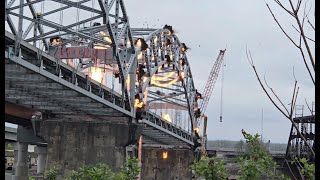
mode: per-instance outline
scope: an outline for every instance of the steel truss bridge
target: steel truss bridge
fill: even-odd
[[[6,103],[16,104],[35,109],[43,113],[42,118],[59,119],[63,118],[92,119],[97,120],[112,117],[131,117],[132,122],[141,120],[145,125],[143,132],[143,143],[188,146],[194,146],[193,134],[197,124],[195,115],[198,105],[191,71],[187,56],[187,46],[179,40],[171,26],[167,25],[158,29],[131,28],[128,15],[123,0],[9,0],[5,0],[5,18],[6,22],[5,41],[5,97]],[[12,118],[7,118],[8,122],[19,123]]]
[[[296,108],[296,112],[295,116],[296,116],[293,120],[294,125],[292,124],[289,136],[286,153],[285,158],[285,165],[291,170],[289,171],[294,172],[296,168],[299,173],[293,174],[294,178],[304,178],[300,172],[303,166],[300,160],[304,158],[310,163],[315,163],[315,153],[314,155],[315,149],[315,119],[314,102],[311,109],[309,109],[312,115],[303,115],[304,106],[298,105]],[[296,125],[297,129],[293,126]],[[311,147],[313,151],[311,151]]]

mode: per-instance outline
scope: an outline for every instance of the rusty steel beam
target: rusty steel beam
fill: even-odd
[[[54,57],[61,59],[69,59],[88,58],[95,58],[103,60],[104,59],[111,61],[113,60],[113,49],[109,48],[110,49],[98,49],[87,47],[63,47],[61,48],[56,48],[54,49],[56,50],[51,52]]]
[[[5,102],[5,114],[11,116],[13,116],[19,118],[31,120],[32,116],[35,115],[39,115],[39,113],[42,113],[33,109],[24,107],[22,106],[7,102]]]

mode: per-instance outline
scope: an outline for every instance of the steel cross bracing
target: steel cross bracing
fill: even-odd
[[[44,110],[55,110],[59,114],[65,112],[67,108],[64,106],[73,107],[71,111],[76,113],[83,110],[86,113],[96,115],[118,115],[120,114],[115,112],[121,112],[120,115],[126,114],[128,116],[133,116],[133,115],[129,107],[123,107],[121,101],[121,95],[113,91],[109,88],[93,80],[89,77],[80,72],[75,71],[73,68],[65,64],[61,64],[57,67],[56,59],[44,52],[40,61],[36,59],[38,50],[37,48],[21,40],[21,57],[14,56],[14,49],[6,46],[6,61],[5,68],[6,72],[5,76],[6,82],[6,98],[11,100],[16,99],[21,103],[24,102],[27,104],[28,96],[35,96],[30,102],[32,105]],[[14,36],[6,31],[6,45],[14,44]],[[99,105],[89,106],[92,104],[98,104],[91,101],[93,100],[98,101]],[[105,108],[110,107],[117,111],[111,111]],[[49,105],[46,103],[53,103],[56,105]],[[21,95],[21,99],[19,98],[19,94]],[[20,66],[16,67],[18,63]],[[12,99],[9,98],[13,95]]]
[[[126,66],[128,58],[123,55],[130,54],[131,58],[135,58],[135,50],[127,14],[122,0],[112,0],[111,2],[99,0],[95,1],[85,0],[75,2],[68,0],[54,0],[50,1],[40,0],[33,1],[27,0],[21,0],[18,2],[14,0],[5,4],[6,8],[6,21],[12,33],[16,36],[15,47],[17,56],[19,52],[20,41],[24,40],[28,42],[32,42],[39,47],[41,40],[46,50],[50,50],[50,44],[49,39],[59,36],[63,41],[62,46],[67,45],[76,46],[80,44],[83,46],[89,46],[93,41],[104,45],[108,45],[112,47],[114,57],[118,68],[121,85],[121,101],[128,106],[132,106],[128,93],[129,87],[124,83],[129,70]],[[60,18],[67,15],[74,18],[69,20]],[[104,32],[103,36],[108,36],[110,40],[108,41],[98,32]],[[12,17],[18,18],[18,23],[13,22]],[[33,35],[30,33],[33,26]],[[26,6],[29,9],[26,13]],[[96,23],[94,27],[92,23]]]
[[[306,158],[309,162],[314,162],[315,158],[308,147],[303,140],[298,134],[295,128],[292,125],[290,132],[287,148],[286,153],[286,159],[289,161],[295,161],[297,157],[298,158]],[[307,116],[303,116],[294,118],[293,120],[297,127],[299,127],[300,132],[304,137],[307,141],[307,142],[313,149],[315,151],[315,121],[315,115],[311,115]]]
[[[41,0],[32,1],[28,0],[13,1],[6,2],[6,18],[7,25],[6,29],[10,30],[12,34],[6,32],[7,43],[6,56],[6,73],[12,70],[15,74],[6,77],[6,93],[10,99],[37,108],[54,112],[58,114],[76,114],[80,112],[95,115],[118,112],[118,115],[125,114],[135,118],[135,111],[133,106],[136,95],[140,94],[145,102],[147,110],[165,105],[167,108],[186,111],[189,116],[183,120],[191,122],[186,133],[191,133],[195,125],[194,109],[198,103],[194,100],[195,90],[191,72],[183,45],[173,33],[166,29],[152,29],[130,28],[128,17],[122,0],[105,1],[96,1],[84,0],[80,1],[58,0],[47,1]],[[80,56],[93,60],[83,66],[86,68],[103,64],[113,67],[118,72],[121,89],[119,93],[81,73],[75,68],[62,63],[62,59],[80,60]],[[158,85],[152,82],[152,77],[156,76],[161,79],[161,75],[166,76],[165,73],[174,73],[175,76],[167,77],[168,81],[175,82],[166,87]],[[143,50],[135,45],[136,38],[143,38],[147,43],[149,48]],[[100,62],[92,56],[92,51],[99,51],[94,50],[96,46],[104,48],[100,52]],[[147,73],[141,77],[136,79],[136,75],[139,65],[143,65]],[[166,95],[153,91],[155,87],[166,91]],[[18,73],[14,68],[10,60],[20,66]],[[81,100],[77,101],[71,96],[81,96]],[[111,107],[117,111],[107,111],[105,107]],[[52,40],[60,39],[58,44],[53,44]],[[167,129],[172,126],[154,127]],[[28,78],[18,77],[26,73]],[[62,98],[69,94],[71,98]],[[181,131],[171,130],[175,134]],[[191,140],[187,136],[182,135],[187,140]],[[21,93],[15,97],[14,92]],[[108,58],[101,61],[101,57]],[[53,91],[46,91],[49,87]],[[33,46],[25,42],[33,43]],[[87,56],[87,50],[91,51]],[[150,119],[146,118],[146,122]]]
[[[193,109],[197,106],[197,102],[194,101],[195,93],[195,89],[191,71],[186,54],[181,43],[176,35],[171,33],[168,29],[160,29],[156,30],[152,29],[133,29],[132,34],[139,34],[139,36],[143,36],[149,48],[143,52],[137,52],[138,56],[138,64],[143,65],[145,71],[144,72],[139,80],[139,92],[143,93],[148,92],[146,97],[144,94],[143,98],[149,108],[154,106],[159,107],[163,103],[170,104],[170,108],[176,109],[180,107],[187,111],[191,127],[188,131],[192,131],[194,127],[195,118]],[[156,79],[165,82],[175,82],[168,86],[163,86],[155,83]],[[157,92],[151,91],[157,89]],[[167,75],[171,74],[171,76]]]

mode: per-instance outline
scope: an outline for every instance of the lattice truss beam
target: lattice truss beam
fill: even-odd
[[[191,72],[186,53],[187,48],[185,44],[180,42],[178,38],[174,33],[171,26],[165,27],[162,29],[132,29],[133,36],[143,38],[148,48],[144,51],[138,51],[137,54],[138,63],[137,80],[138,90],[140,97],[147,106],[146,107],[150,110],[155,110],[160,116],[164,117],[168,111],[176,111],[172,113],[182,113],[187,114],[187,118],[182,118],[184,122],[180,122],[180,126],[183,124],[189,123],[189,132],[193,130],[194,126],[195,118],[194,110],[198,103],[195,100],[195,89]],[[178,116],[171,114],[175,119]],[[131,62],[130,61],[129,66],[130,68]]]
[[[77,0],[73,1],[67,0],[53,0],[49,1],[41,0],[12,0],[5,3],[6,9],[5,17],[8,29],[17,37],[15,47],[17,56],[18,56],[21,40],[25,40],[57,57],[63,59],[63,48],[70,48],[65,50],[68,55],[64,58],[72,59],[79,58],[79,53],[74,52],[74,56],[70,55],[70,51],[75,51],[80,50],[72,47],[97,47],[103,49],[109,49],[102,52],[111,55],[115,61],[100,61],[99,64],[104,63],[112,66],[116,66],[120,80],[122,95],[124,101],[130,102],[128,92],[129,87],[126,87],[126,75],[128,72],[127,63],[128,59],[134,59],[135,55],[135,50],[127,14],[122,0],[113,0],[109,2],[101,0],[92,1],[88,0]],[[84,55],[84,57],[92,57],[89,55]],[[91,63],[93,66],[97,61]]]
[[[202,95],[203,98],[201,102],[200,100],[201,105],[200,106],[201,115],[205,112],[209,101],[213,91],[215,83],[216,83],[220,70],[222,64],[225,51],[226,50],[220,50],[220,52],[211,70]]]
[[[298,134],[295,128],[292,125],[291,129],[287,147],[286,155],[286,159],[290,160],[291,161],[295,161],[297,157],[298,158],[305,158],[310,161],[314,163],[315,158],[312,154],[306,143],[302,139]],[[315,137],[315,116],[313,115],[309,115],[311,116],[306,116],[294,118],[293,120],[296,125],[299,129],[300,132],[304,137],[307,141],[307,142],[313,149],[315,152],[315,143],[314,145]]]
[[[35,0],[7,0],[5,3],[6,10],[5,14],[6,26],[6,30],[10,30],[16,37],[15,46],[15,55],[19,57],[21,40],[27,41],[42,50],[46,51],[57,59],[64,60],[77,60],[83,69],[90,67],[102,67],[112,69],[113,75],[119,79],[119,81],[123,103],[130,104],[132,111],[137,98],[146,104],[147,110],[164,107],[170,109],[184,111],[189,115],[185,120],[190,122],[189,129],[193,130],[196,127],[194,110],[198,105],[195,98],[196,94],[191,71],[186,54],[187,46],[179,41],[178,37],[173,33],[172,28],[156,29],[150,29],[130,28],[129,19],[124,4],[123,0]]]

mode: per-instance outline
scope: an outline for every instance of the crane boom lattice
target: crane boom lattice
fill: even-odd
[[[202,94],[203,99],[200,106],[201,115],[203,115],[206,109],[210,98],[214,88],[214,86],[218,77],[219,72],[223,61],[224,54],[226,50],[226,49],[224,50],[220,50],[220,52],[211,70],[207,81],[205,86],[204,91]]]

